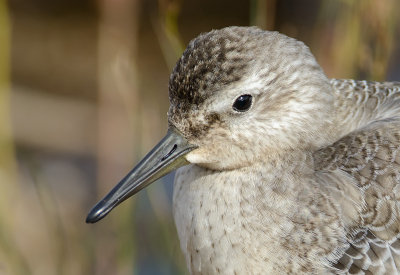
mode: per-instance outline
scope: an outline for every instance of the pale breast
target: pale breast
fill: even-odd
[[[273,178],[288,179],[283,173],[278,176],[267,172],[244,173],[244,171],[235,171],[215,172],[192,165],[180,169],[177,174],[174,187],[174,216],[181,244],[191,274],[320,274],[326,265],[325,257],[339,247],[341,231],[339,219],[332,218],[336,210],[323,194],[315,194],[313,188],[305,188],[299,184],[290,184],[286,190],[284,184],[279,186],[284,188],[272,188]],[[322,203],[328,204],[322,209],[317,208]],[[315,240],[315,234],[321,235],[319,240]],[[309,208],[310,203],[316,207]]]
[[[174,190],[174,216],[181,244],[181,248],[184,252],[191,274],[246,274],[246,265],[242,262],[243,258],[241,248],[244,241],[240,233],[241,222],[238,217],[241,215],[240,198],[240,191],[234,186],[227,187],[228,183],[223,181],[223,177],[217,176],[212,171],[201,168],[197,166],[191,165],[178,170],[175,181]],[[218,184],[215,184],[214,180],[218,180]]]

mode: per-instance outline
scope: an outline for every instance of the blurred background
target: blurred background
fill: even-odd
[[[398,0],[302,0],[219,0],[57,0],[0,0],[0,274],[187,274],[172,218],[171,205],[173,175],[169,175],[124,203],[98,224],[88,225],[84,221],[89,209],[115,185],[133,166],[166,132],[166,113],[169,105],[167,92],[169,73],[188,42],[200,33],[230,25],[257,25],[264,29],[279,31],[303,41],[309,46],[329,77],[400,81],[400,5]]]

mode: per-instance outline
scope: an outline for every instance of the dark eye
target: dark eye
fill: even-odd
[[[246,95],[242,95],[237,98],[232,106],[234,110],[240,112],[244,112],[248,110],[251,106],[252,100],[252,96],[247,94]]]

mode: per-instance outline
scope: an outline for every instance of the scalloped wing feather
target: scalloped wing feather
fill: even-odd
[[[333,144],[314,153],[314,159],[317,177],[326,189],[334,192],[329,193],[339,202],[346,225],[348,234],[347,238],[348,246],[333,265],[338,274],[399,274],[400,270],[400,139],[400,117],[371,122],[369,125],[342,138]],[[349,183],[352,189],[348,187]]]
[[[400,82],[375,82],[331,79],[331,83],[339,99],[337,110],[342,124],[341,129],[346,135],[333,144],[313,153],[317,180],[321,183],[321,188],[335,200],[341,210],[344,223],[348,232],[346,238],[347,246],[338,250],[334,258],[330,256],[333,273],[340,274],[400,274],[400,143]]]

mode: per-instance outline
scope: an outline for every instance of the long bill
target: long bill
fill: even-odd
[[[159,178],[180,167],[188,164],[184,156],[191,151],[198,147],[191,144],[176,130],[174,128],[170,128],[164,138],[137,164],[109,193],[91,209],[86,219],[86,223],[95,223],[103,218],[115,207],[125,200],[138,192]]]

